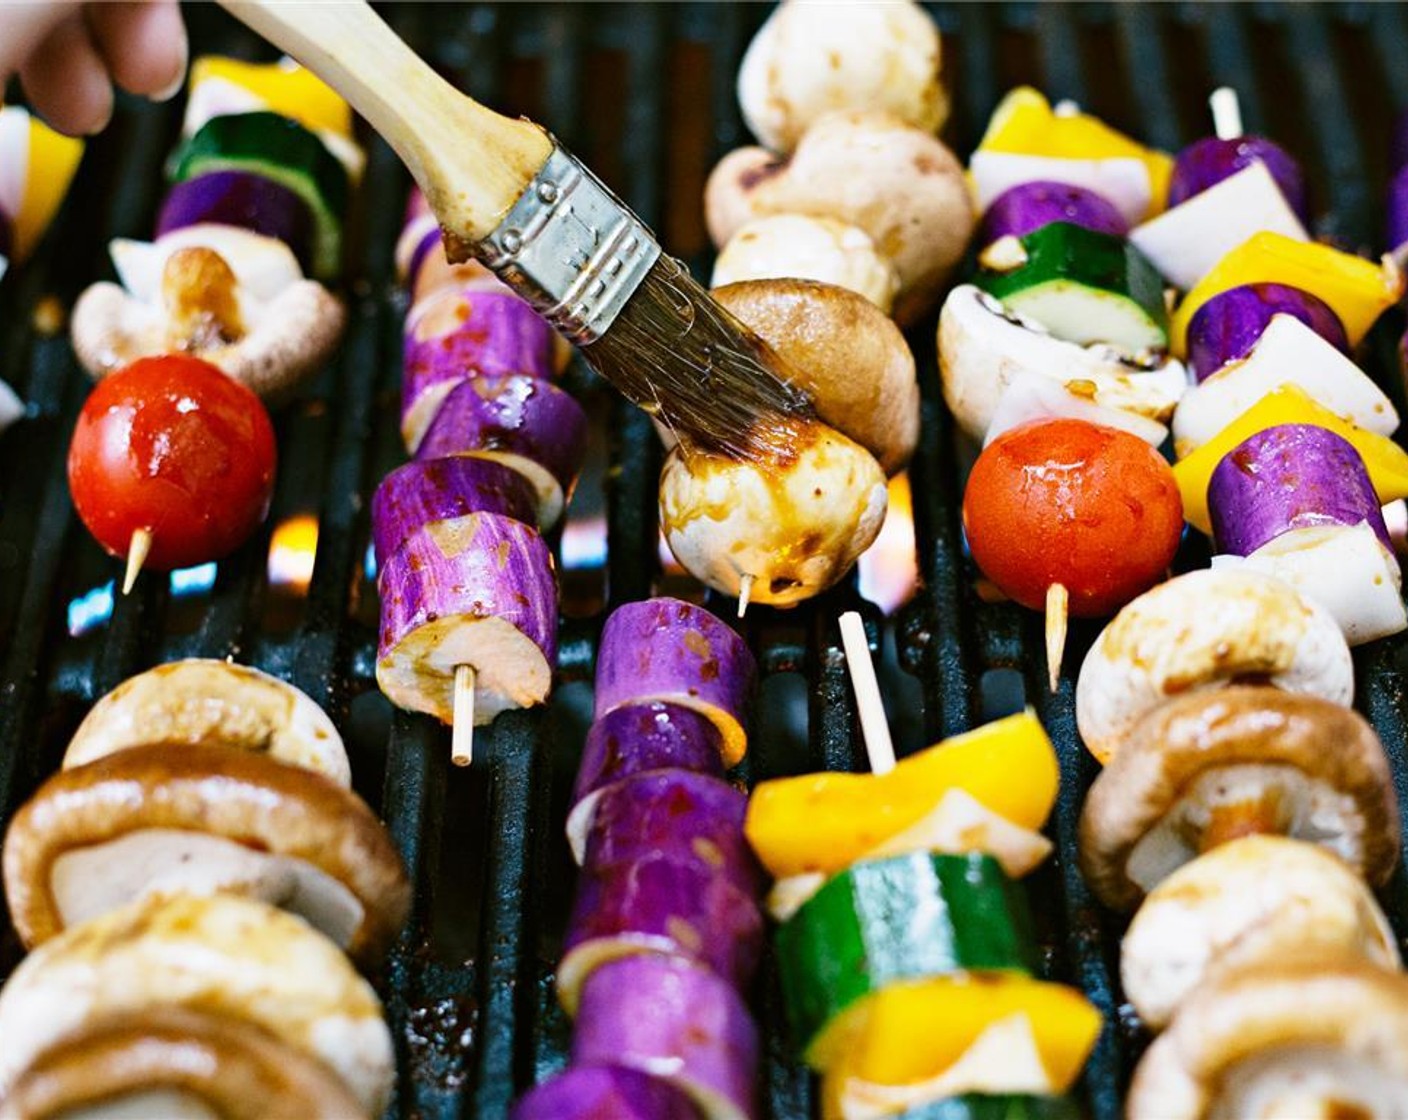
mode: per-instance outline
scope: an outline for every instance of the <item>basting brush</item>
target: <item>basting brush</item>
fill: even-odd
[[[772,457],[791,453],[799,419],[812,416],[808,395],[792,383],[780,359],[709,296],[680,263],[662,252],[650,230],[541,126],[495,113],[452,87],[416,55],[362,0],[317,3],[282,0],[220,0],[230,12],[334,87],[393,147],[418,183],[442,228],[450,261],[478,258],[582,351],[587,361],[629,399],[691,442],[743,458]]]

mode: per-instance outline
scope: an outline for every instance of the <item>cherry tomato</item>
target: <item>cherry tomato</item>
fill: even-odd
[[[243,542],[266,515],[272,493],[276,456],[273,428],[266,410],[254,394],[207,362],[179,354],[139,360],[99,382],[80,411],[67,460],[70,488],[79,517],[102,546],[113,555],[126,556],[134,532],[145,529],[154,537],[145,567],[165,571],[222,558]]]
[[[1077,420],[1040,420],[1003,433],[981,453],[970,474],[963,502],[963,521],[974,560],[988,578],[1010,597],[1027,608],[1043,609],[1048,588],[1059,582],[1068,589],[1070,615],[1089,618],[1111,614],[1159,580],[1171,562],[1184,524],[1180,496],[1170,468],[1156,450],[1130,433]]]

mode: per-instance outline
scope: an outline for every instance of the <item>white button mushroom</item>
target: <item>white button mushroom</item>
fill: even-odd
[[[744,462],[677,444],[665,461],[660,484],[660,516],[668,545],[685,569],[715,590],[737,597],[748,576],[751,601],[786,607],[816,595],[838,581],[879,533],[888,503],[884,472],[868,452],[835,430],[818,424],[798,437],[796,454],[790,461],[772,463]]]
[[[815,120],[828,111],[843,109],[874,109],[888,111],[914,127],[933,133],[943,124],[948,112],[947,98],[939,79],[941,56],[939,32],[930,17],[913,0],[892,0],[886,3],[783,1],[757,33],[745,54],[738,77],[738,97],[745,121],[762,144],[777,151],[789,152]]]

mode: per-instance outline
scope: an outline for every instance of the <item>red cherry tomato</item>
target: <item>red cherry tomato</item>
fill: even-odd
[[[145,567],[165,571],[222,558],[244,541],[268,512],[276,461],[273,428],[265,408],[252,392],[206,362],[179,354],[139,360],[98,383],[80,413],[68,456],[69,487],[79,516],[98,542],[113,555],[126,556],[134,532],[145,529],[154,537]]]
[[[1070,615],[1090,618],[1110,614],[1158,581],[1171,563],[1183,526],[1181,499],[1170,468],[1157,451],[1132,434],[1078,420],[1036,420],[1001,435],[982,452],[970,474],[963,502],[963,520],[973,557],[985,575],[1007,595],[1029,609],[1043,609],[1048,588],[1059,582],[1068,589]]]

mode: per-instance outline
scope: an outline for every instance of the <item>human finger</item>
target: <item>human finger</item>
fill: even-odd
[[[128,92],[164,100],[179,91],[184,77],[188,53],[186,32],[177,3],[173,0],[125,0],[87,5],[86,16],[91,34],[113,80]]]
[[[33,108],[57,130],[73,135],[81,135],[100,131],[112,117],[114,94],[105,63],[97,51],[79,10],[75,8],[66,19],[54,26],[22,65],[20,71],[22,85]]]

